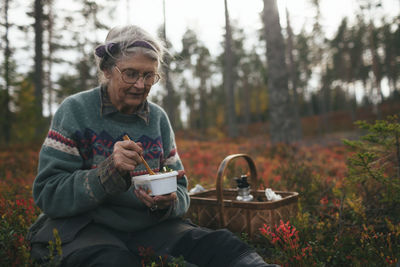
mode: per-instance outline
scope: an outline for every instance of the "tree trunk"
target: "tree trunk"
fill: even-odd
[[[315,8],[316,12],[315,19],[312,32],[313,36],[313,50],[315,54],[313,61],[314,70],[319,71],[320,81],[321,86],[320,89],[320,94],[317,94],[317,101],[318,111],[314,113],[318,114],[318,132],[320,136],[327,133],[329,124],[327,111],[328,112],[331,100],[330,99],[330,95],[329,88],[324,81],[323,64],[323,44],[324,36],[322,31],[321,18],[320,0],[311,0],[312,4]]]
[[[285,47],[279,21],[279,15],[277,7],[276,0],[264,0],[264,4],[263,19],[264,21],[267,46],[268,80],[269,100],[269,125],[272,144],[280,142],[290,143],[298,140],[299,138],[295,130],[295,123],[294,123],[292,106],[289,95],[288,84],[288,77],[285,59]]]
[[[175,112],[177,108],[175,101],[175,94],[174,90],[173,85],[170,79],[169,68],[170,58],[169,60],[168,55],[165,59],[164,64],[164,69],[163,67],[165,78],[165,85],[167,93],[167,94],[164,101],[164,106],[169,117],[172,126],[175,127],[176,125],[176,112]],[[163,14],[164,18],[163,29],[163,37],[165,44],[167,44],[166,25],[165,1],[166,0],[163,0]]]
[[[293,93],[293,103],[294,119],[296,135],[300,139],[302,136],[302,131],[301,118],[299,114],[299,99],[297,89],[297,84],[296,69],[293,54],[293,34],[290,22],[290,18],[288,10],[286,8],[287,28],[288,40],[287,38],[288,49],[287,47],[289,62],[289,70],[291,85],[291,89]]]
[[[377,92],[378,97],[379,95],[380,101],[377,103],[373,103],[375,106],[375,110],[377,114],[377,119],[381,119],[381,110],[380,105],[383,101],[384,98],[382,93],[381,84],[381,74],[380,67],[379,58],[376,45],[374,41],[373,30],[374,32],[374,26],[372,21],[371,19],[368,29],[369,33],[369,46],[372,57],[372,71],[374,75],[374,80]]]
[[[225,52],[224,59],[225,57],[224,68],[225,72],[224,79],[224,86],[226,95],[228,130],[228,137],[238,137],[238,132],[236,122],[236,118],[234,98],[233,70],[233,66],[232,43],[232,36],[230,24],[228,8],[227,4],[227,0],[224,0],[225,8],[225,26],[226,30],[225,39]]]
[[[5,84],[4,101],[1,108],[4,109],[4,117],[2,121],[4,125],[2,125],[4,136],[4,141],[6,145],[10,142],[11,134],[11,113],[9,108],[10,96],[10,63],[11,51],[9,45],[9,37],[8,35],[10,26],[8,20],[9,0],[5,0],[4,9],[5,21],[4,25],[5,27],[4,44],[5,42],[4,59],[4,76]]]
[[[203,134],[207,133],[206,132],[207,126],[206,117],[207,119],[206,112],[206,88],[207,84],[206,81],[206,77],[203,75],[201,75],[200,80],[199,94],[200,94],[199,104],[200,112],[200,116],[199,120],[200,124],[200,129]]]
[[[43,4],[41,0],[35,0],[34,5],[34,14],[35,20],[34,24],[35,38],[35,57],[34,70],[35,76],[34,74],[35,99],[35,103],[37,119],[40,120],[42,117],[42,111],[43,89]]]
[[[49,0],[48,3],[48,17],[47,32],[48,38],[47,42],[48,48],[47,65],[48,67],[46,77],[47,82],[46,87],[47,85],[48,101],[49,116],[51,120],[52,114],[53,93],[52,74],[53,52],[53,47],[54,47],[52,42],[53,36],[53,25],[54,21],[53,12],[53,0]]]
[[[320,122],[320,128],[319,126],[320,132],[321,130],[320,135],[323,135],[329,133],[330,131],[329,115],[330,111],[330,89],[328,85],[324,82],[322,82],[321,93],[319,102],[320,104],[320,116],[319,114]]]
[[[251,122],[251,113],[250,108],[251,104],[250,97],[251,99],[252,87],[253,85],[250,83],[249,82],[247,77],[245,77],[244,80],[243,101],[242,99],[243,107],[243,122],[246,130],[249,126]]]

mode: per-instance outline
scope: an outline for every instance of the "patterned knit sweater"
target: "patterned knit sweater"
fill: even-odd
[[[45,214],[52,218],[58,218],[76,216],[83,214],[89,215],[96,222],[123,231],[136,231],[156,224],[160,218],[149,212],[148,208],[136,197],[131,188],[125,192],[113,195],[109,194],[100,181],[119,174],[113,166],[111,156],[114,144],[126,134],[134,141],[143,143],[144,157],[154,171],[158,171],[164,166],[177,170],[184,170],[176,148],[174,135],[166,113],[154,103],[148,102],[148,121],[136,114],[128,115],[117,112],[110,112],[106,114],[102,112],[104,103],[100,87],[70,96],[65,99],[54,116],[48,135],[45,140],[40,153],[38,173],[33,186],[33,195],[35,202]],[[189,205],[189,197],[187,191],[187,180],[185,176],[178,180],[177,200],[173,207],[170,218],[180,216],[186,212]],[[145,167],[141,163],[130,175],[137,175],[146,173]]]

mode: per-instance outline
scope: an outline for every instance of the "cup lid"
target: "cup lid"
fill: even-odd
[[[170,171],[172,172],[161,173],[157,173],[154,175],[144,174],[146,175],[133,176],[132,179],[133,181],[153,180],[167,178],[177,176],[178,174],[178,172],[176,171]]]

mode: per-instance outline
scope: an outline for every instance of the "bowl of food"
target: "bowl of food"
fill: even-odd
[[[136,189],[141,189],[148,193],[148,194],[152,196],[168,194],[177,191],[177,179],[178,171],[171,171],[169,172],[157,173],[153,175],[148,174],[137,176],[132,177],[132,181]]]

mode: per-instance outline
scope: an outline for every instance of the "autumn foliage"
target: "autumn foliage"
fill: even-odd
[[[300,194],[298,214],[289,220],[276,225],[260,225],[258,242],[247,240],[268,262],[289,266],[395,266],[399,263],[400,247],[400,218],[398,211],[400,207],[399,147],[400,125],[397,118],[385,121],[379,121],[373,124],[363,123],[359,125],[364,131],[359,138],[343,142],[336,139],[315,144],[308,142],[292,145],[271,145],[264,136],[231,140],[199,141],[184,138],[178,135],[177,141],[180,155],[189,178],[189,189],[199,183],[206,188],[215,187],[215,180],[219,164],[228,154],[245,153],[252,157],[256,165],[258,173],[258,189],[270,188],[282,191],[295,191]],[[12,146],[0,151],[0,251],[1,265],[8,266],[30,265],[29,246],[25,239],[27,229],[40,212],[33,202],[31,195],[32,183],[36,173],[39,145]],[[224,186],[234,188],[231,178],[247,171],[241,166],[241,162],[236,162],[239,167],[229,171]],[[155,262],[148,248],[142,248],[143,261],[150,265]]]
[[[5,150],[1,150],[0,155],[0,212],[1,216],[0,227],[0,250],[1,266],[22,266],[30,263],[29,254],[29,246],[25,238],[26,233],[28,228],[36,218],[39,213],[39,209],[34,205],[31,193],[32,182],[35,176],[37,165],[39,146],[32,147],[16,146]]]

